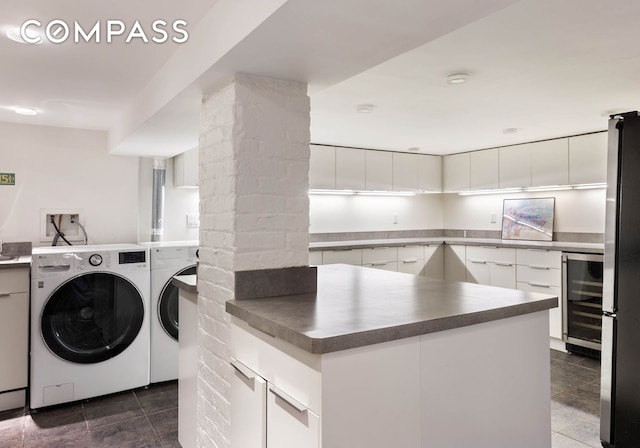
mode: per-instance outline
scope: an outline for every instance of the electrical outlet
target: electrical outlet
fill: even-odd
[[[187,227],[190,228],[198,228],[200,224],[199,221],[199,215],[197,214],[187,214]]]
[[[490,222],[492,223],[496,223],[497,215],[497,214],[494,210],[490,215]]]
[[[393,224],[398,224],[398,215],[399,214],[395,213],[393,215]]]

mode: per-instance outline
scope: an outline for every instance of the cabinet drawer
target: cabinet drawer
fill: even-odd
[[[412,259],[414,260],[405,260],[397,262],[397,271],[399,272],[412,274],[417,275],[421,275],[426,263],[422,259],[418,260]]]
[[[318,448],[320,444],[320,420],[319,416],[273,385],[269,385],[267,396],[267,446],[281,448]]]
[[[562,339],[562,317],[563,313],[562,309],[561,292],[561,288],[553,286],[545,287],[538,286],[518,281],[517,289],[522,291],[547,294],[557,296],[558,298],[558,307],[549,310],[549,323],[550,337],[558,339]]]
[[[0,294],[7,293],[14,293],[29,292],[29,270],[26,268],[18,268],[14,269],[0,269]]]
[[[549,286],[560,287],[562,278],[561,269],[518,265],[517,268],[517,276],[518,282],[526,283],[530,283],[534,285]]]
[[[512,264],[501,264],[491,263],[490,268],[490,286],[496,286],[505,288],[516,289],[516,266]]]
[[[398,262],[394,261],[391,261],[387,262],[377,262],[373,263],[363,264],[363,267],[368,267],[378,269],[391,271],[396,272],[398,271]]]
[[[556,268],[561,269],[562,258],[560,251],[555,251],[536,249],[516,249],[516,257],[518,265],[523,265]]]
[[[355,265],[362,265],[362,249],[352,249],[350,250],[337,250],[323,251],[322,260],[322,264],[328,264],[341,263]]]
[[[398,252],[396,247],[377,247],[375,248],[368,248],[362,250],[362,265],[384,262],[398,262]]]
[[[398,261],[409,260],[415,260],[424,259],[424,251],[423,246],[404,246],[402,247],[398,247],[397,250],[398,251],[397,256]]]
[[[467,246],[466,251],[466,260],[483,261],[494,262],[506,264],[515,264],[516,260],[515,249],[511,248],[503,248],[483,246]]]
[[[322,265],[323,263],[323,255],[322,251],[310,251],[309,254],[309,265]]]

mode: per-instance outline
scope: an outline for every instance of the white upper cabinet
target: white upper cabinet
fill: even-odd
[[[491,149],[489,150],[476,151],[469,154],[470,172],[470,190],[483,190],[499,188],[499,149]]]
[[[499,182],[500,188],[526,188],[531,187],[531,144],[525,144],[509,147],[504,147],[499,149]]]
[[[607,153],[607,149],[608,143],[607,132],[598,133],[579,136],[569,138],[569,183],[573,185],[579,184],[602,183],[606,183]]]
[[[466,191],[470,189],[470,153],[462,153],[460,154],[448,155],[443,158],[443,192],[451,192]]]
[[[418,191],[438,192],[442,191],[442,156],[424,155],[418,155]]]
[[[330,146],[310,145],[310,156],[309,187],[312,189],[336,189],[336,149]]]
[[[392,152],[367,150],[365,153],[365,186],[367,190],[388,191],[392,191],[393,185]]]
[[[418,191],[418,155],[416,154],[392,152],[393,168],[393,191]]]
[[[199,174],[198,153],[199,149],[196,147],[174,157],[174,187],[199,187]]]
[[[336,189],[341,190],[365,190],[365,150],[349,148],[344,148],[338,147],[336,150]]]
[[[544,186],[569,185],[569,157],[568,138],[563,138],[533,143],[531,146],[531,171],[532,187]]]

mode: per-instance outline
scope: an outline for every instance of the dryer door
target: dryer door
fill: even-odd
[[[89,273],[72,278],[56,289],[46,302],[41,319],[41,333],[48,348],[59,357],[75,363],[98,363],[114,357],[123,352],[136,338],[142,326],[144,315],[144,303],[140,292],[131,282],[124,278],[112,273]]]
[[[158,318],[163,329],[170,337],[177,341],[178,339],[179,328],[178,311],[178,288],[173,285],[170,279],[165,285],[161,293],[158,303]],[[196,266],[191,266],[176,273],[175,275],[196,275]]]

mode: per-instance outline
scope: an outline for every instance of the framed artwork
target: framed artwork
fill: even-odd
[[[509,240],[523,240],[552,241],[555,198],[549,198],[515,199],[505,199],[503,206],[502,229],[502,239]]]

